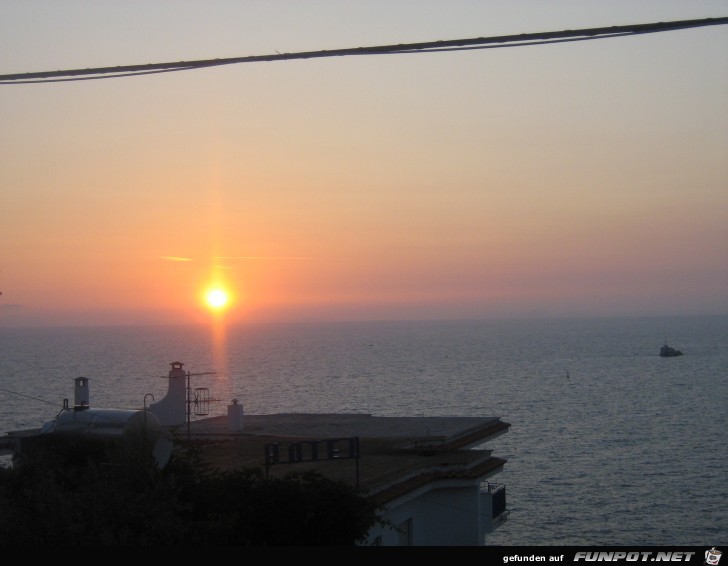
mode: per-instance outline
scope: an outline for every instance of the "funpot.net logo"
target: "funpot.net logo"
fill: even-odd
[[[577,562],[581,561],[590,562],[608,561],[610,562],[619,561],[642,562],[690,562],[696,552],[674,551],[653,552],[649,551],[596,551],[592,552],[586,551],[575,552],[573,561]],[[711,566],[715,566],[711,562]]]

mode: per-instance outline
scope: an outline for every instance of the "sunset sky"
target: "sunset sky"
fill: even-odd
[[[209,315],[202,296],[216,285],[229,292],[227,316],[231,321],[468,318],[550,316],[728,314],[728,25],[559,44],[451,52],[345,57],[243,64],[132,77],[52,83],[0,85],[0,326],[35,324],[195,323]],[[0,1],[0,74],[181,61],[457,39],[728,16],[728,2],[715,0],[401,1],[97,1]]]

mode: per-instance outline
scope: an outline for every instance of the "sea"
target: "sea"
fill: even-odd
[[[164,397],[171,362],[182,362],[190,375],[190,387],[201,392],[192,419],[223,415],[234,398],[248,415],[299,412],[368,413],[377,416],[497,416],[511,425],[509,431],[484,445],[506,461],[503,471],[490,481],[506,484],[508,520],[487,537],[486,545],[512,546],[728,546],[728,316],[687,317],[400,321],[251,324],[220,328],[191,326],[0,328],[0,432],[36,428],[56,417],[66,398],[74,403],[74,378],[88,377],[91,407],[138,409]],[[663,359],[658,353],[665,342],[685,355]]]

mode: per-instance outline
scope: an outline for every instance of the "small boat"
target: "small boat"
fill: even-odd
[[[679,350],[677,350],[669,346],[665,343],[660,349],[660,354],[659,352],[660,357],[670,357],[681,356],[684,354]]]

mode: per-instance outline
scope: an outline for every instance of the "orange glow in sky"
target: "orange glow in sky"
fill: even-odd
[[[0,85],[0,154],[0,325],[222,323],[269,321],[574,316],[728,314],[728,73],[728,25],[689,30],[514,48],[257,63],[94,81]],[[103,3],[90,12],[83,3],[5,2],[1,20],[3,50],[14,55],[0,61],[1,74],[323,50],[650,23],[725,16],[725,3],[706,0],[646,2],[517,2],[506,1],[403,2],[262,2],[188,3],[171,17],[167,2],[152,0],[142,3]]]

